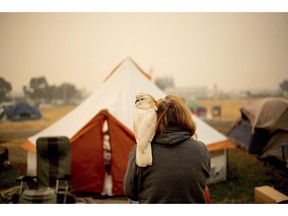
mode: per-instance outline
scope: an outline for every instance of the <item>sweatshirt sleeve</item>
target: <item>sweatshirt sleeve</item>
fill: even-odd
[[[124,178],[123,185],[124,183],[124,192],[126,196],[130,199],[134,201],[138,201],[138,168],[135,161],[136,155],[136,148],[134,147],[131,151],[129,157],[128,163],[126,171]]]

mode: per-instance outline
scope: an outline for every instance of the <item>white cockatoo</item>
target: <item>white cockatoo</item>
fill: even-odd
[[[144,93],[140,93],[136,95],[135,108],[136,106],[136,113],[135,111],[133,126],[137,145],[136,150],[136,164],[140,167],[145,167],[152,164],[152,155],[151,142],[155,134],[156,125],[157,121],[157,103],[155,99],[151,95]]]

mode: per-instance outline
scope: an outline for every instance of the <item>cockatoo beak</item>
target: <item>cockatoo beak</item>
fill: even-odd
[[[136,98],[135,104],[140,101],[138,99],[137,100]]]

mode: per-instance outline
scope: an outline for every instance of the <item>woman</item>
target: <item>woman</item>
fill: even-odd
[[[151,144],[152,148],[153,162],[152,166],[142,167],[138,167],[135,162],[136,147],[131,150],[124,180],[124,190],[127,197],[132,200],[141,203],[206,203],[205,196],[205,190],[208,177],[209,179],[210,163],[210,154],[203,142],[198,141],[193,138],[195,134],[196,129],[189,109],[182,98],[173,95],[169,95],[158,101],[157,121],[156,134]]]

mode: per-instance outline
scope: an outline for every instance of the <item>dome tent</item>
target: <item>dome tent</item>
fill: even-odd
[[[270,158],[274,158],[279,161],[283,161],[282,150],[281,145],[288,142],[288,100],[283,98],[269,97],[243,103],[240,109],[241,117],[232,128],[227,135],[229,139],[230,139],[250,153],[258,155],[261,159]]]
[[[42,117],[41,113],[37,107],[32,106],[25,102],[19,102],[14,105],[15,106],[10,106],[4,111],[6,115],[8,120],[15,121],[36,120],[39,119]]]

